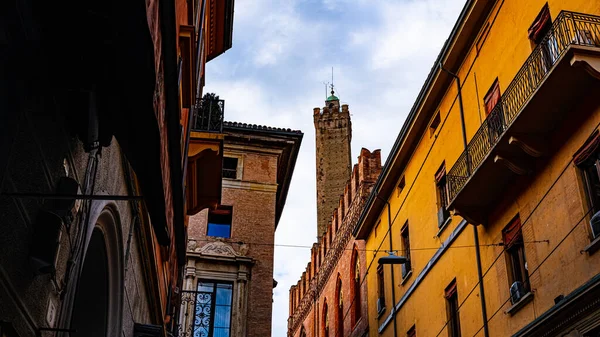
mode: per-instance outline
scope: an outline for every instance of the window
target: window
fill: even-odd
[[[447,183],[445,163],[444,161],[438,170],[435,175],[436,186],[437,190],[438,204],[438,228],[442,228],[446,223],[450,217],[449,211],[447,209],[448,203],[449,205]]]
[[[504,120],[502,108],[501,96],[499,84],[497,77],[484,97],[484,105],[487,116],[487,124],[490,140],[491,142],[495,142],[496,139],[501,135],[504,128]]]
[[[302,326],[300,334],[300,337],[307,337],[306,331],[304,327],[305,326]]]
[[[222,283],[210,281],[199,281],[197,290],[198,292],[195,307],[195,316],[193,330],[193,336],[203,336],[212,337],[229,336],[231,329],[231,322],[233,285],[229,283]]]
[[[336,295],[337,299],[336,322],[336,337],[343,337],[344,333],[344,310],[343,301],[342,282],[340,277],[338,274],[337,284],[336,289],[337,287]]]
[[[379,265],[377,269],[377,285],[378,285],[377,289],[378,293],[377,308],[378,314],[381,314],[385,309],[385,287],[384,280],[383,265]]]
[[[460,327],[459,308],[457,292],[456,285],[456,280],[453,280],[448,286],[445,290],[445,294],[447,311],[447,317],[448,325],[447,323],[448,335],[450,337],[461,337]]]
[[[361,286],[360,263],[359,255],[357,249],[354,249],[353,256],[353,268],[351,269],[352,275],[352,296],[353,300],[352,309],[353,318],[352,323],[353,327],[357,323],[361,316]]]
[[[597,129],[586,142],[584,146],[577,151],[574,157],[574,163],[579,167],[583,182],[587,206],[585,211],[591,215],[590,225],[592,234],[592,238],[600,237],[600,155],[599,151],[600,139],[600,134]]]
[[[223,160],[223,178],[236,179],[237,179],[237,174],[238,158],[230,157],[224,157]]]
[[[524,245],[519,214],[502,230],[503,243],[505,248],[505,253],[510,291],[511,301],[514,304],[518,302],[522,297],[528,293],[530,288],[529,284]]]
[[[407,337],[416,337],[416,327],[414,324],[407,332]]]
[[[438,111],[431,121],[429,129],[430,133],[430,137],[434,135],[439,125],[441,120],[440,117],[440,112]]]
[[[550,69],[558,57],[559,53],[558,46],[558,42],[554,34],[548,34],[551,30],[552,24],[548,5],[546,2],[528,30],[528,35],[533,47],[541,45],[542,58],[541,59],[541,66],[544,71]]]
[[[207,234],[209,236],[215,237],[230,238],[231,236],[232,210],[232,206],[220,206],[215,210],[210,210],[208,215]]]
[[[405,178],[406,177],[402,176],[397,186],[397,196],[399,196],[401,192],[402,192],[405,187]]]
[[[327,301],[326,298],[323,306],[322,321],[322,323],[323,337],[329,337],[329,323],[328,308]]]
[[[408,225],[408,221],[407,221],[401,230],[402,247],[404,252],[403,251],[404,256],[409,260],[404,264],[402,264],[402,277],[403,279],[407,277],[409,272],[412,270],[411,262],[410,245],[409,230]]]
[[[551,26],[551,21],[549,9],[547,2],[541,10],[528,30],[528,36],[531,41],[535,44],[539,44],[548,31],[550,30]]]

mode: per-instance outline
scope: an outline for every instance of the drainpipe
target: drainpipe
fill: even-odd
[[[472,225],[474,234],[474,240],[476,253],[477,267],[479,282],[480,297],[482,314],[483,322],[484,336],[489,337],[488,323],[486,306],[483,279],[480,252],[479,240],[478,235],[477,226]]]
[[[480,254],[478,232],[476,226],[473,225],[477,265],[480,294],[481,307],[483,322],[484,336],[489,337],[488,322],[487,315],[484,288]],[[438,65],[440,69],[453,77],[456,82],[458,93],[461,122],[463,143],[465,152],[467,174],[470,175],[471,169],[469,154],[467,150],[467,142],[462,95],[460,79],[457,75],[444,68],[439,61]]]
[[[395,305],[396,305],[395,292],[394,265],[390,265],[391,269],[392,297],[392,310],[391,314],[393,315],[394,337],[397,337],[396,310]],[[389,251],[393,251],[392,242],[392,234],[391,229],[392,225],[391,220],[391,207],[388,201],[382,198],[376,194],[375,197],[387,204],[388,222]]]
[[[471,171],[471,168],[469,154],[467,150],[467,140],[465,123],[463,103],[461,87],[460,78],[455,74],[451,72],[443,67],[441,61],[438,64],[439,68],[450,75],[455,79],[458,91],[459,105],[461,121],[463,142],[465,153],[466,165],[467,175],[470,175]]]

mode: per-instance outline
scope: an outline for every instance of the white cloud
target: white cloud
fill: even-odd
[[[227,120],[298,129],[305,133],[284,211],[276,233],[276,243],[310,246],[316,241],[316,212],[315,147],[312,108],[323,106],[325,91],[322,81],[330,81],[331,67],[335,69],[336,94],[350,106],[353,125],[352,155],[354,163],[362,146],[372,150],[381,147],[384,161],[444,41],[448,36],[465,0],[236,0],[233,48],[207,65],[207,86],[204,92],[215,92],[225,99],[225,116]],[[275,247],[274,276],[279,283],[274,292],[272,337],[285,337],[287,332],[288,302],[288,288],[297,282],[310,259],[310,249],[300,248]]]

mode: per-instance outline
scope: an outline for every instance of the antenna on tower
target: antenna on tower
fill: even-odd
[[[332,75],[331,88],[331,95],[334,95],[334,83],[333,70],[333,66],[332,68],[332,73],[331,77]]]

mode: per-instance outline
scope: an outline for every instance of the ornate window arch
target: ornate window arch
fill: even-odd
[[[352,307],[351,311],[352,317],[352,325],[355,325],[361,317],[362,312],[361,307],[362,302],[361,293],[361,274],[360,259],[357,247],[355,244],[351,261],[351,280],[352,284],[351,289],[352,299]]]
[[[343,337],[344,333],[344,308],[342,282],[340,275],[338,273],[336,284],[336,321],[335,319],[336,325],[336,337]]]

